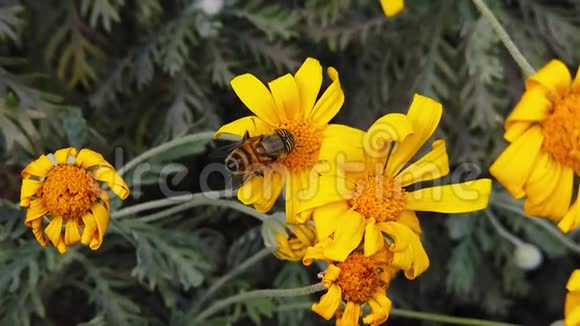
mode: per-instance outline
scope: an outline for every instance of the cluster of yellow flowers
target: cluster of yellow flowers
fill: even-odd
[[[230,83],[240,100],[256,115],[242,118],[221,127],[216,133],[216,137],[224,133],[251,137],[271,134],[278,129],[287,130],[293,137],[293,148],[287,155],[248,179],[238,191],[238,200],[263,212],[269,212],[281,193],[285,192],[286,232],[275,234],[277,257],[309,265],[316,261],[324,262],[326,269],[322,274],[322,283],[328,290],[311,309],[325,319],[336,318],[337,325],[358,325],[364,307],[369,307],[362,320],[365,324],[378,325],[388,320],[392,304],[387,294],[391,279],[401,270],[407,279],[414,279],[429,267],[429,258],[421,242],[421,225],[415,211],[462,213],[477,211],[487,207],[491,188],[491,179],[479,179],[456,184],[431,186],[413,190],[412,186],[421,182],[434,182],[450,173],[445,140],[433,140],[431,150],[415,161],[411,161],[434,133],[443,113],[442,104],[416,93],[406,114],[392,113],[379,118],[365,131],[328,122],[340,111],[345,99],[337,70],[331,67],[326,70],[331,82],[319,98],[323,80],[323,68],[317,59],[308,58],[294,75],[287,74],[268,83],[268,88],[252,74],[237,75]],[[563,232],[567,232],[580,225],[580,199],[572,203],[575,181],[580,174],[580,70],[574,81],[563,62],[554,60],[527,79],[525,93],[505,123],[505,138],[510,144],[490,168],[491,174],[517,199],[527,196],[524,208],[526,213],[554,220]],[[87,149],[64,148],[33,161],[22,172],[21,206],[28,208],[25,222],[43,247],[50,242],[63,254],[70,245],[80,242],[95,250],[101,246],[108,223],[110,211],[108,192],[102,188],[102,183],[123,200],[128,196],[128,187],[112,166],[99,154]],[[569,292],[565,309],[566,325],[580,325],[580,269],[571,276],[567,287]],[[403,7],[403,1],[381,0],[386,15],[396,15]]]
[[[407,190],[414,184],[438,179],[450,173],[445,141],[435,140],[430,151],[415,162],[407,164],[431,137],[439,124],[443,110],[441,104],[425,96],[415,95],[407,114],[391,113],[379,118],[366,132],[346,126],[328,123],[339,111],[345,99],[337,71],[331,67],[326,70],[332,82],[318,99],[323,79],[323,68],[317,59],[307,58],[295,75],[287,74],[268,83],[269,89],[252,74],[244,74],[233,79],[231,84],[239,99],[256,115],[239,119],[220,128],[215,136],[225,133],[241,136],[248,132],[250,137],[270,134],[281,128],[288,130],[294,137],[294,149],[276,165],[264,166],[260,175],[252,176],[238,191],[239,200],[263,212],[269,211],[285,186],[287,225],[298,225],[284,235],[277,235],[279,257],[291,260],[301,260],[307,266],[317,259],[326,262],[328,266],[321,281],[329,290],[312,309],[327,320],[335,316],[338,324],[356,325],[362,312],[361,305],[369,304],[370,311],[362,321],[373,325],[383,323],[389,316],[391,303],[386,294],[391,279],[401,270],[408,279],[414,279],[429,267],[429,259],[421,242],[421,226],[415,211],[428,211],[448,213],[462,213],[480,210],[486,207],[491,190],[491,179],[481,179],[457,184],[426,187],[413,191]]]

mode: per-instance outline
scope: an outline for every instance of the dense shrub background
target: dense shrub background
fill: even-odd
[[[265,81],[294,70],[309,55],[338,68],[347,100],[336,121],[364,129],[386,112],[405,112],[415,91],[431,96],[445,104],[444,116],[437,135],[447,140],[453,167],[487,175],[487,168],[503,147],[503,120],[523,90],[523,75],[469,0],[407,0],[404,13],[392,19],[384,17],[378,0],[306,0],[302,1],[220,0],[1,0],[0,13],[0,325],[121,325],[125,324],[186,325],[191,319],[191,308],[213,282],[263,247],[259,222],[241,213],[214,205],[196,207],[151,223],[135,215],[111,221],[103,246],[97,253],[80,246],[61,256],[54,248],[42,249],[23,225],[24,211],[18,208],[20,169],[39,155],[67,146],[89,147],[99,151],[118,166],[151,147],[187,134],[210,130],[248,113],[229,86],[229,80],[238,73],[251,72]],[[484,213],[456,216],[422,214],[425,246],[431,258],[431,268],[415,282],[397,278],[388,292],[396,307],[508,321],[530,325],[545,325],[562,317],[565,283],[573,268],[580,266],[579,252],[557,238],[555,228],[521,216],[521,206],[497,186],[490,206],[505,229],[541,250],[544,263],[532,272],[521,269],[514,259],[514,244],[501,236]],[[580,60],[580,1],[490,0],[489,4],[535,69],[554,57],[564,60],[574,73]],[[151,162],[153,170],[139,185],[128,175],[134,198],[124,203],[112,202],[116,208],[163,197],[159,188],[159,167],[176,161],[175,172],[187,171],[187,177],[173,189],[199,192],[199,175],[214,144],[202,142],[179,148]],[[215,316],[212,325],[256,323],[284,325],[315,325],[328,323],[309,312],[308,297],[281,301],[260,300],[232,307]],[[272,255],[229,282],[218,294],[218,298],[254,288],[289,288],[315,283],[318,270],[276,260]],[[402,324],[409,321],[392,317],[390,324]],[[578,244],[580,235],[568,237]]]

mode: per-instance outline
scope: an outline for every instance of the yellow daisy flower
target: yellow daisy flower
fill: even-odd
[[[325,249],[325,256],[337,261],[344,261],[352,250],[358,247],[364,235],[364,247],[365,255],[369,256],[381,249],[383,233],[395,237],[411,230],[419,234],[421,230],[415,211],[427,211],[447,213],[462,213],[480,210],[487,206],[491,188],[491,180],[483,179],[456,184],[428,187],[413,191],[406,191],[407,187],[419,182],[435,180],[449,173],[448,159],[444,140],[436,140],[433,144],[433,149],[416,162],[406,165],[409,161],[432,135],[439,123],[442,113],[442,106],[432,99],[416,94],[407,114],[387,114],[375,122],[366,133],[359,131],[351,131],[343,137],[350,142],[359,144],[359,158],[354,162],[336,162],[340,168],[334,173],[322,174],[319,178],[319,192],[302,205],[301,215],[306,216],[312,215],[319,240],[331,237],[332,241]],[[356,157],[356,153],[349,153],[350,157]]]
[[[404,0],[381,0],[381,5],[386,16],[391,17],[396,15],[400,13],[404,8]]]
[[[100,154],[88,149],[82,149],[78,154],[75,148],[65,148],[56,151],[54,154],[44,155],[29,164],[21,173],[23,178],[21,191],[20,206],[28,208],[25,221],[26,226],[31,228],[38,242],[45,248],[48,244],[48,238],[60,253],[64,253],[67,246],[80,242],[95,250],[100,247],[109,221],[109,196],[106,190],[101,189],[101,183],[106,183],[113,192],[122,199],[128,198],[128,187],[112,166]],[[43,231],[43,221],[48,221],[48,225]]]
[[[321,298],[319,302],[312,305],[311,309],[316,313],[327,320],[336,317],[336,325],[351,326],[359,325],[359,320],[362,314],[362,305],[369,305],[370,313],[363,317],[363,324],[378,325],[384,323],[388,318],[391,311],[392,303],[386,293],[392,279],[398,270],[391,265],[392,253],[387,250],[383,250],[369,257],[360,252],[354,252],[343,262],[330,262],[322,277],[322,284],[329,290]]]
[[[567,284],[567,290],[569,291],[566,297],[565,308],[565,315],[564,326],[575,326],[580,325],[580,269],[573,272]]]
[[[258,211],[265,212],[269,211],[285,185],[287,222],[295,225],[307,221],[296,214],[300,200],[300,193],[309,188],[313,174],[318,163],[326,159],[328,153],[335,143],[339,143],[345,130],[352,129],[347,126],[327,124],[338,112],[344,101],[344,96],[337,71],[331,67],[326,70],[332,82],[318,100],[317,99],[322,83],[322,67],[317,59],[307,58],[295,75],[287,74],[267,84],[269,89],[253,75],[245,74],[235,77],[230,84],[239,98],[255,115],[242,118],[223,126],[216,132],[215,136],[226,133],[242,136],[248,131],[250,137],[261,135],[272,134],[275,129],[287,129],[294,137],[294,148],[287,156],[276,161],[275,167],[266,166],[262,176],[254,175],[238,191],[238,199],[246,205],[253,205]]]
[[[510,144],[490,167],[491,174],[517,199],[527,196],[524,206],[525,213],[532,215],[549,218],[556,222],[562,231],[567,232],[580,224],[580,205],[577,200],[575,204],[571,205],[574,180],[574,175],[580,175],[580,72],[573,81],[567,68],[561,61],[553,60],[527,79],[525,92],[511,114],[506,119],[504,137]]]

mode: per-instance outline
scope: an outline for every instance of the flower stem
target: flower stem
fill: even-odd
[[[527,215],[522,209],[499,201],[490,201],[491,204],[497,207],[504,209],[522,216],[528,218],[532,222],[545,229],[549,233],[563,245],[576,254],[580,254],[580,245],[576,243],[566,236],[552,225],[550,222],[544,219]]]
[[[160,154],[172,148],[186,144],[206,140],[212,140],[215,132],[211,131],[209,132],[203,132],[182,137],[178,138],[172,140],[150,149],[142,153],[136,157],[131,160],[116,172],[121,176],[131,169],[135,167],[140,163],[150,158]]]
[[[202,312],[195,318],[193,322],[199,322],[207,318],[230,305],[258,298],[292,297],[308,295],[314,293],[322,291],[326,289],[320,282],[316,284],[300,288],[272,290],[257,290],[238,294],[219,301]],[[519,326],[514,324],[471,318],[466,318],[409,310],[392,308],[391,312],[391,316],[439,322],[447,324],[474,326]],[[299,303],[281,310],[302,309],[310,309],[311,303]]]
[[[192,194],[191,193],[147,202],[139,204],[122,209],[115,212],[111,213],[111,218],[118,218],[138,213],[142,211],[169,206],[176,205],[184,202],[191,201],[196,199],[213,197],[218,198],[224,195],[226,193],[223,191],[211,191],[207,192]]]
[[[202,297],[196,300],[197,302],[190,311],[194,313],[199,310],[199,309],[209,298],[226,284],[230,280],[247,270],[250,267],[254,265],[266,257],[272,254],[272,251],[268,248],[264,248],[247,259],[242,263],[223,276],[215,282],[211,286]]]
[[[524,74],[527,77],[535,73],[535,70],[529,63],[502,26],[496,17],[483,0],[472,0],[474,4],[480,12],[485,19],[489,22],[491,26],[506,48],[516,63],[517,63]]]
[[[432,321],[439,322],[447,324],[462,325],[493,326],[516,326],[516,324],[505,323],[471,318],[466,318],[443,315],[431,313],[400,309],[393,308],[391,311],[391,315],[393,316]]]
[[[486,209],[485,212],[486,216],[500,236],[510,242],[517,247],[521,246],[525,246],[525,243],[517,237],[511,233],[503,226],[501,224],[493,213],[490,209]]]
[[[282,297],[290,297],[303,296],[322,291],[326,289],[320,282],[316,284],[310,285],[305,287],[288,289],[273,289],[257,290],[241,293],[224,299],[217,302],[202,312],[194,319],[193,324],[204,320],[215,313],[225,308],[230,305],[258,298],[264,298],[271,297],[269,298]]]
[[[138,218],[139,222],[149,223],[154,222],[182,211],[199,206],[213,206],[233,209],[253,217],[263,222],[270,215],[261,213],[250,207],[233,200],[220,199],[228,194],[228,192],[222,191],[211,191],[209,192],[183,195],[147,202],[122,209],[111,214],[111,218],[119,218],[138,213],[147,210],[169,206],[176,205],[165,210]]]

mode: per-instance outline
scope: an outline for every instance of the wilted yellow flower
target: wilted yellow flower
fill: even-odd
[[[567,290],[569,291],[566,298],[565,307],[565,320],[564,322],[565,326],[575,326],[580,325],[580,269],[573,272],[567,284]]]
[[[302,260],[308,247],[313,246],[316,240],[316,233],[312,224],[307,224],[295,225],[288,225],[285,230],[285,232],[276,232],[275,236],[277,243],[277,249],[275,252],[276,256],[282,259],[290,261],[298,261]]]
[[[391,17],[396,15],[400,13],[404,8],[404,0],[381,0],[381,5],[386,16]]]
[[[359,325],[359,320],[362,314],[361,305],[367,304],[370,308],[370,313],[363,317],[363,323],[373,325],[383,324],[388,318],[391,311],[392,303],[386,293],[391,280],[398,270],[391,265],[392,253],[387,250],[383,250],[369,257],[359,252],[354,252],[343,262],[331,262],[322,276],[322,284],[329,289],[321,298],[319,302],[312,305],[312,310],[327,320],[336,317],[336,325],[351,326]],[[344,304],[344,308],[340,308]]]
[[[448,159],[444,140],[436,140],[431,151],[415,162],[406,166],[409,161],[432,135],[439,123],[442,113],[442,106],[432,99],[416,94],[407,114],[387,114],[375,122],[366,133],[359,130],[351,130],[343,135],[343,144],[359,144],[358,158],[353,162],[337,162],[338,169],[334,173],[322,174],[319,178],[319,191],[307,202],[302,205],[303,211],[301,215],[312,216],[319,239],[332,238],[332,243],[325,248],[325,255],[336,261],[342,261],[356,248],[364,237],[364,254],[369,256],[381,249],[383,233],[395,237],[414,232],[419,234],[421,230],[415,211],[427,211],[447,213],[462,213],[480,210],[487,206],[491,188],[491,180],[483,179],[448,185],[428,187],[413,191],[408,191],[404,188],[419,182],[435,180],[449,173]],[[347,154],[352,158],[357,157],[354,151]]]
[[[322,67],[317,59],[307,58],[294,76],[287,74],[268,83],[269,89],[252,74],[244,74],[236,77],[230,82],[239,99],[256,115],[242,118],[221,127],[216,133],[216,137],[223,133],[227,133],[242,136],[248,131],[250,137],[272,134],[275,129],[285,129],[293,135],[294,147],[287,156],[276,161],[275,169],[266,165],[261,174],[252,176],[238,191],[238,199],[246,205],[252,204],[258,211],[265,212],[269,211],[281,192],[284,185],[286,186],[286,215],[288,223],[299,224],[306,220],[296,215],[300,202],[298,193],[309,187],[312,173],[316,173],[316,167],[320,160],[324,160],[334,145],[341,140],[344,130],[351,129],[346,126],[327,124],[338,112],[344,101],[344,96],[337,71],[330,66],[327,71],[332,83],[317,101],[318,94],[321,88],[323,76]]]
[[[549,218],[556,222],[562,231],[567,232],[580,224],[580,205],[577,200],[575,204],[571,205],[574,181],[574,175],[580,175],[580,72],[573,81],[567,68],[561,61],[553,60],[527,79],[525,92],[511,114],[506,120],[504,137],[510,144],[489,169],[491,173],[516,199],[527,197],[523,208],[527,214]]]
[[[47,236],[60,253],[64,253],[67,247],[80,241],[94,250],[100,248],[109,220],[109,196],[106,190],[101,189],[101,183],[106,183],[115,194],[124,200],[128,195],[128,187],[112,166],[98,153],[88,149],[82,149],[78,154],[75,148],[65,148],[56,151],[54,154],[44,155],[29,164],[21,173],[23,178],[21,191],[20,206],[28,208],[25,221],[26,226],[31,228],[38,242],[45,248],[48,244]],[[48,225],[43,231],[43,221],[48,221]]]

